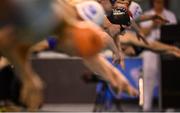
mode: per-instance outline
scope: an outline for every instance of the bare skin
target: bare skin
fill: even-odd
[[[21,94],[21,101],[25,103],[27,105],[28,109],[28,111],[36,111],[41,104],[43,100],[42,96],[43,84],[39,77],[38,76],[33,70],[31,66],[31,64],[29,60],[29,54],[28,50],[29,50],[33,43],[29,43],[21,42],[21,40],[17,40],[19,35],[17,35],[14,28],[10,26],[10,29],[8,26],[0,30],[0,39],[2,44],[0,44],[1,46],[1,52],[3,55],[3,56],[7,57],[12,64],[16,67],[16,69],[20,76],[21,80],[23,84]],[[85,27],[79,27],[80,22],[79,24],[76,20],[72,9],[68,7],[66,7],[66,4],[60,0],[58,3],[65,8],[67,12],[65,13],[62,12],[62,8],[56,7],[55,5],[54,9],[57,16],[57,18],[67,21],[64,23],[67,23],[67,27],[69,24],[69,27],[74,27],[74,29],[82,29],[82,32],[86,27],[90,30],[90,33],[98,35],[94,29],[94,27],[87,27],[86,24],[85,23]],[[118,86],[114,83],[118,83],[114,81],[113,82],[114,78],[112,75],[106,75],[114,87]],[[73,50],[71,47],[73,47],[73,43],[69,48],[67,45],[65,45],[69,51],[67,51],[67,53],[77,55],[76,50],[72,53],[71,49]],[[7,38],[11,39],[9,40],[11,41],[7,41]],[[117,88],[120,89],[122,88]]]
[[[20,39],[25,39],[22,37],[26,37],[25,35],[21,35],[17,34],[16,30],[18,29],[12,25],[6,25],[0,29],[0,45],[1,51],[0,49],[1,54],[7,58],[16,68],[16,70],[22,82],[21,99],[22,102],[27,105],[28,111],[37,111],[39,107],[42,103],[43,99],[43,91],[42,93],[43,88],[43,84],[39,77],[38,76],[33,70],[31,66],[31,63],[29,59],[29,52],[28,52],[30,48],[34,43],[31,39],[24,41]],[[66,6],[63,1],[59,1],[58,3],[62,5],[61,9],[66,8],[66,14],[64,10],[62,11],[64,12],[56,12],[56,8],[54,9],[56,14],[56,16],[59,20],[63,20],[64,18],[68,24],[72,24],[76,23],[73,15],[73,11],[67,7]],[[24,38],[27,39],[29,38]]]
[[[125,91],[131,95],[137,95],[137,91],[131,86],[126,78],[114,67],[110,64],[107,60],[97,53],[97,54],[90,57],[83,57],[84,61],[85,61],[85,65],[94,72],[96,72],[102,76],[105,80],[109,81],[112,86],[117,89],[118,89],[119,92],[124,91]],[[114,51],[118,51],[116,48],[114,44],[114,42],[110,36],[106,33],[102,31],[98,28],[95,28],[95,26],[93,26],[93,31],[98,31],[99,37],[100,38],[104,39],[103,40],[104,45],[110,45],[110,48],[115,49]],[[67,53],[70,55],[76,56],[80,56],[74,52],[78,50],[74,50],[73,44],[72,42],[68,42],[68,47],[72,48],[67,50],[71,50],[69,51],[66,50],[68,49],[62,49],[65,48],[67,46],[66,43],[68,41],[63,41],[62,42],[62,37],[58,39],[61,39],[58,43],[59,47],[57,45],[57,49],[56,50]],[[48,45],[47,41],[42,41],[33,47],[32,49],[39,50],[37,51],[44,49],[42,48],[47,49]],[[70,38],[74,36],[68,35],[69,37]],[[60,35],[58,36],[63,36],[61,35]],[[86,38],[88,38],[87,35]],[[66,39],[68,39],[67,36]],[[95,30],[98,29],[100,30]]]
[[[177,47],[170,45],[162,43],[158,41],[148,41],[149,44],[148,45],[137,39],[135,34],[131,32],[128,32],[122,36],[119,36],[120,40],[120,43],[124,45],[131,46],[131,45],[144,48],[145,49],[150,50],[157,53],[163,54],[172,55],[176,57],[180,58],[180,49]]]
[[[108,74],[113,76],[113,78],[114,80],[111,81],[117,81],[113,83],[118,83],[116,84],[111,84],[113,88],[117,89],[117,93],[125,92],[132,96],[137,96],[138,93],[136,89],[133,88],[123,74],[119,71],[113,66],[103,57],[100,55],[96,55],[96,56],[86,59],[85,57],[83,60],[86,66],[89,67],[90,70],[97,73],[98,74],[103,76]],[[105,76],[104,78],[108,77],[109,76]],[[111,79],[107,79],[105,80],[109,80]]]
[[[96,31],[99,35],[102,39],[103,37],[104,45],[108,46],[112,49],[115,54],[115,59],[114,57],[115,61],[113,62],[117,62],[117,60],[115,60],[120,58],[120,53],[119,55],[120,51],[117,49],[116,48],[116,47],[111,37],[100,29],[100,28],[92,26],[93,29],[92,30]],[[77,52],[75,52],[77,51],[72,49],[74,45],[73,44],[68,45],[68,47],[66,45],[65,42],[68,42],[68,44],[72,42],[67,40],[62,40],[62,37],[59,37],[61,38],[57,38],[61,40],[58,41],[58,45],[60,45],[59,49],[58,47],[57,47],[59,51],[62,51],[69,54],[69,55],[73,55],[78,56]],[[109,71],[107,73],[106,72],[103,72],[104,71],[103,69],[98,71],[102,71],[102,72],[100,73],[105,73],[107,74],[102,75],[105,77],[108,77],[107,81],[108,80],[110,80],[110,83],[114,85],[114,87],[118,86],[114,84],[117,84],[117,82],[113,80],[115,80],[113,76],[112,77]],[[36,47],[38,46],[40,47],[38,47],[39,49],[40,51],[42,47],[43,49],[44,47],[47,48],[48,46],[47,47],[47,42],[45,41],[43,41],[39,43],[39,45],[37,43]],[[59,34],[57,35],[61,36],[63,35]],[[62,48],[65,48],[67,49],[65,50]],[[96,61],[98,62],[98,58]],[[115,76],[119,76],[118,74]],[[64,39],[69,39],[67,38],[66,38]],[[118,64],[120,62],[119,60]],[[113,67],[112,65],[111,69]],[[45,45],[42,44],[44,43]],[[78,17],[77,15],[76,17]],[[69,48],[68,50],[67,47],[68,48]],[[97,32],[98,31],[100,32]]]
[[[125,68],[124,57],[121,46],[121,44],[116,42],[119,42],[119,38],[115,38],[120,34],[120,28],[122,28],[118,25],[117,25],[110,23],[110,22],[107,18],[106,16],[105,18],[105,22],[104,20],[103,28],[112,38],[115,44],[117,49],[118,49],[119,53],[121,56],[118,58],[115,56],[117,59],[116,58],[115,62],[120,64],[122,67],[123,68]]]

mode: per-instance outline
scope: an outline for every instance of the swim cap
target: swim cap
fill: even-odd
[[[90,21],[98,25],[102,25],[104,21],[104,17],[105,13],[104,10],[100,4],[95,1],[93,1],[89,0],[91,1],[86,1],[80,2],[76,4],[75,3],[76,10],[77,8],[78,13],[82,19]]]
[[[134,2],[132,2],[129,7],[130,12],[132,13],[133,19],[135,19],[139,18],[142,14],[143,12],[141,7],[138,3]]]

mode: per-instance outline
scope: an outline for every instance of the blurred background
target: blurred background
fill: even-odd
[[[45,110],[51,110],[74,111],[91,111],[95,109],[97,105],[96,105],[97,91],[98,83],[86,83],[82,81],[81,77],[87,69],[83,66],[80,60],[70,58],[60,59],[45,60],[39,60],[34,62],[38,72],[43,73],[40,75],[44,75],[44,79],[47,80],[47,85],[48,83],[47,89],[45,94],[47,98],[46,97],[46,102],[43,108]],[[120,95],[120,111],[141,111],[144,105],[140,105],[140,102],[146,103],[146,106],[151,106],[151,111],[178,111],[180,103],[180,92],[179,85],[180,76],[179,78],[180,72],[178,71],[180,68],[180,60],[173,57],[165,56],[161,56],[161,63],[158,68],[161,70],[159,75],[156,79],[155,87],[153,91],[153,102],[145,102],[142,98],[136,97],[130,97],[125,94]],[[140,57],[132,58],[126,57],[126,70],[122,70],[119,66],[115,66],[124,73],[133,86],[139,89],[139,81],[143,76],[143,55],[138,56]],[[168,44],[173,44],[179,47],[180,35],[177,31],[180,31],[180,27],[178,25],[165,28],[167,27],[162,27],[161,38],[160,40]],[[179,14],[180,6],[180,0],[164,0],[165,8],[173,12],[177,18],[178,24],[180,20],[180,12]],[[140,5],[145,12],[153,8],[153,0],[133,0],[135,1],[140,4]],[[111,53],[107,51],[103,54],[111,61]],[[45,71],[47,67],[45,67],[44,63],[48,63],[45,65],[49,65],[48,72]],[[109,111],[118,111],[116,106]],[[104,108],[101,108],[102,111],[108,111]],[[150,95],[145,95],[144,93],[143,98],[145,98],[144,96],[152,96]],[[54,65],[56,65],[58,69],[55,69]],[[41,54],[43,58],[45,54]],[[141,86],[142,90],[145,87]],[[51,76],[58,76],[56,77],[49,77]],[[43,66],[37,66],[41,64]],[[48,52],[48,57],[50,55]],[[172,38],[172,34],[174,34]],[[153,58],[151,61],[153,62]],[[147,105],[152,104],[153,105]]]
[[[104,83],[100,80],[96,80],[96,78],[93,78],[93,81],[86,81],[86,76],[93,75],[83,64],[81,59],[77,57],[70,57],[67,55],[54,52],[50,51],[44,51],[33,55],[31,59],[33,67],[37,73],[41,76],[45,84],[45,89],[44,93],[45,99],[41,109],[41,111],[60,111],[69,112],[73,111],[77,112],[108,111],[117,111],[115,112],[123,111],[127,112],[146,111],[180,111],[180,59],[173,56],[166,55],[162,55],[158,56],[159,60],[157,60],[153,52],[152,57],[147,54],[146,55],[146,51],[136,57],[130,57],[126,56],[125,61],[126,66],[125,70],[118,65],[113,65],[127,77],[130,82],[134,87],[138,89],[140,95],[137,97],[131,97],[124,93],[120,95],[115,95],[111,88],[110,89],[107,83],[104,87]],[[159,32],[154,33],[156,40],[179,47],[180,47],[180,24],[179,26],[180,18],[180,0],[164,0],[165,8],[173,12],[177,20],[177,24],[166,26],[167,25],[162,25]],[[140,4],[144,12],[149,11],[153,6],[153,0],[133,0]],[[107,50],[103,54],[112,64],[112,53]],[[118,99],[114,101],[114,96],[117,96]],[[150,77],[145,74],[153,75]],[[149,60],[146,56],[150,57]],[[147,58],[148,62],[145,59]],[[1,88],[3,89],[3,85]],[[0,103],[0,105],[4,103]]]
[[[163,0],[165,1],[165,5],[167,9],[171,10],[176,16],[178,20],[179,23],[180,20],[180,13],[178,12],[180,8],[179,5],[180,5],[180,1],[178,0]],[[150,9],[151,7],[152,9],[152,1],[150,0],[134,0],[136,1],[140,4],[144,11],[146,11]]]

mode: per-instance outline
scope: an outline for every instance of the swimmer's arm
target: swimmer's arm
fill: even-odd
[[[102,26],[104,30],[108,29],[108,28],[111,24],[109,20],[108,20],[106,16],[104,18],[104,22]]]
[[[135,31],[137,36],[135,37],[139,40],[141,40],[146,44],[148,44],[147,40],[145,38],[146,35],[142,28],[133,20],[131,22],[131,26],[134,31]]]
[[[97,73],[99,75],[105,80],[108,82],[110,82],[113,87],[118,87],[118,84],[115,78],[116,77],[118,77],[112,73],[112,67],[114,66],[110,67],[111,65],[104,57],[99,54],[97,55],[96,55],[93,57],[87,58],[83,58],[83,61],[86,66],[93,72]]]
[[[113,38],[116,46],[119,52],[122,52],[121,43],[120,42],[120,38],[116,37],[117,38]]]
[[[123,36],[119,35],[118,38],[120,38],[120,43],[126,45],[131,45],[145,48],[151,48],[152,45],[150,44],[146,45],[148,44],[146,44],[142,41],[137,39],[137,38],[136,34],[130,32],[126,32]]]
[[[116,25],[111,23],[107,18],[106,16],[105,18],[103,26],[103,29],[112,37],[116,37],[120,32],[120,27],[121,29],[120,25]]]
[[[110,39],[112,40],[108,42],[110,43],[111,41],[111,44],[108,44],[112,46],[110,47],[114,49],[114,63],[120,63],[120,64],[123,68],[125,67],[124,62],[124,55],[122,53],[121,44],[119,43],[119,39],[117,37],[118,34],[120,34],[120,28],[122,28],[118,25],[115,25],[111,24],[109,20],[108,21],[107,17],[105,17],[104,25],[104,29],[110,36],[108,37],[110,37],[109,41]]]
[[[121,39],[117,37],[113,38],[117,48],[120,55],[120,59],[119,60],[121,61],[119,61],[122,68],[125,69],[124,55],[122,49],[122,47],[120,41]]]
[[[148,45],[143,42],[138,40],[134,34],[128,34],[126,35],[120,40],[122,44],[132,45],[144,48],[152,51],[158,53],[170,55],[173,55],[177,57],[180,57],[180,49],[177,48],[177,47],[166,44],[156,41],[150,42],[149,40],[148,44],[149,43]]]
[[[104,33],[104,38],[102,39],[104,39],[107,46],[107,47],[113,51],[113,60],[115,61],[112,61],[116,64],[120,64],[122,67],[123,69],[125,67],[124,62],[124,57],[122,53],[122,51],[120,43],[116,43],[116,42],[120,42],[118,41],[120,40],[114,41],[112,37],[105,32]]]
[[[154,41],[149,43],[151,44],[148,46],[147,44],[147,49],[148,49],[155,52],[163,54],[172,55],[176,57],[179,57],[180,59],[180,49],[174,46],[162,43],[158,41]]]
[[[44,40],[36,44],[30,48],[30,52],[33,53],[41,52],[41,51],[49,49],[49,45],[47,40]]]
[[[105,44],[106,45],[108,46],[106,47],[115,53],[119,52],[118,51],[118,50],[112,38],[105,32],[104,33],[103,39]]]
[[[105,45],[105,49],[109,49],[115,54],[118,56],[119,56],[119,52],[117,46],[116,48],[116,44],[115,44],[113,39],[112,39],[110,35],[109,35],[105,32],[102,31],[101,34],[102,40],[103,38],[103,42]]]

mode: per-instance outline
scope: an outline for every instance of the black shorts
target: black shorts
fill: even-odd
[[[1,91],[0,96],[0,101],[5,101],[7,100],[12,102],[18,105],[21,105],[20,98],[21,80],[20,82],[19,78],[15,75],[13,68],[11,66],[8,66],[4,67],[4,68],[0,70],[0,93]]]

